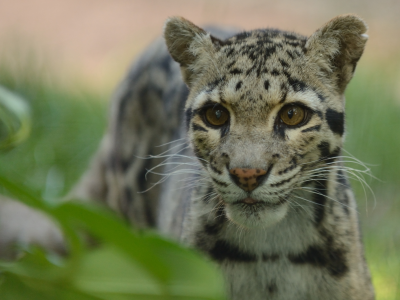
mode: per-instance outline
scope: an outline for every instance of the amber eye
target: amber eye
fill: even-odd
[[[281,119],[286,125],[293,126],[300,124],[305,118],[306,116],[306,111],[301,106],[297,105],[288,105],[283,108],[280,112],[280,117]]]
[[[225,124],[228,120],[229,118],[229,114],[227,110],[221,106],[220,105],[216,105],[216,106],[206,109],[205,113],[205,117],[208,123],[209,123],[214,126],[221,126]]]

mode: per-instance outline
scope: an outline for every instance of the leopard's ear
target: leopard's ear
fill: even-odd
[[[343,93],[346,87],[353,75],[356,65],[362,54],[368,37],[365,33],[367,30],[367,26],[363,20],[354,15],[341,15],[331,20],[313,34],[307,41],[305,46],[307,55],[310,62],[315,64],[321,75],[328,79],[338,90],[339,93]]]
[[[167,20],[164,30],[164,36],[167,47],[173,59],[180,64],[184,82],[190,87],[195,79],[194,74],[199,75],[205,70],[212,65],[213,55],[218,44],[219,40],[213,37],[208,33],[199,27],[187,20],[181,17],[174,17]]]

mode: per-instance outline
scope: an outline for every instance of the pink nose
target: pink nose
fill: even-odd
[[[261,177],[267,173],[268,172],[262,169],[253,169],[239,168],[229,169],[230,174],[231,174],[233,179],[238,186],[244,190],[248,192],[249,192],[255,189],[259,184]]]

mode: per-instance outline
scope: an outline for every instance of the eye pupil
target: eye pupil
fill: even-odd
[[[290,109],[287,114],[288,114],[289,119],[293,119],[292,118],[294,114],[294,113],[293,109]]]
[[[220,110],[216,110],[215,113],[215,117],[216,115],[217,119],[220,119],[222,114],[222,111]]]

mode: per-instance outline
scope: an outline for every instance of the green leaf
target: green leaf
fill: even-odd
[[[0,136],[0,150],[12,148],[28,137],[31,129],[31,120],[29,107],[23,99],[15,94],[0,86],[0,121],[4,128],[4,132],[0,131],[0,135],[2,133],[6,136],[4,137]]]

